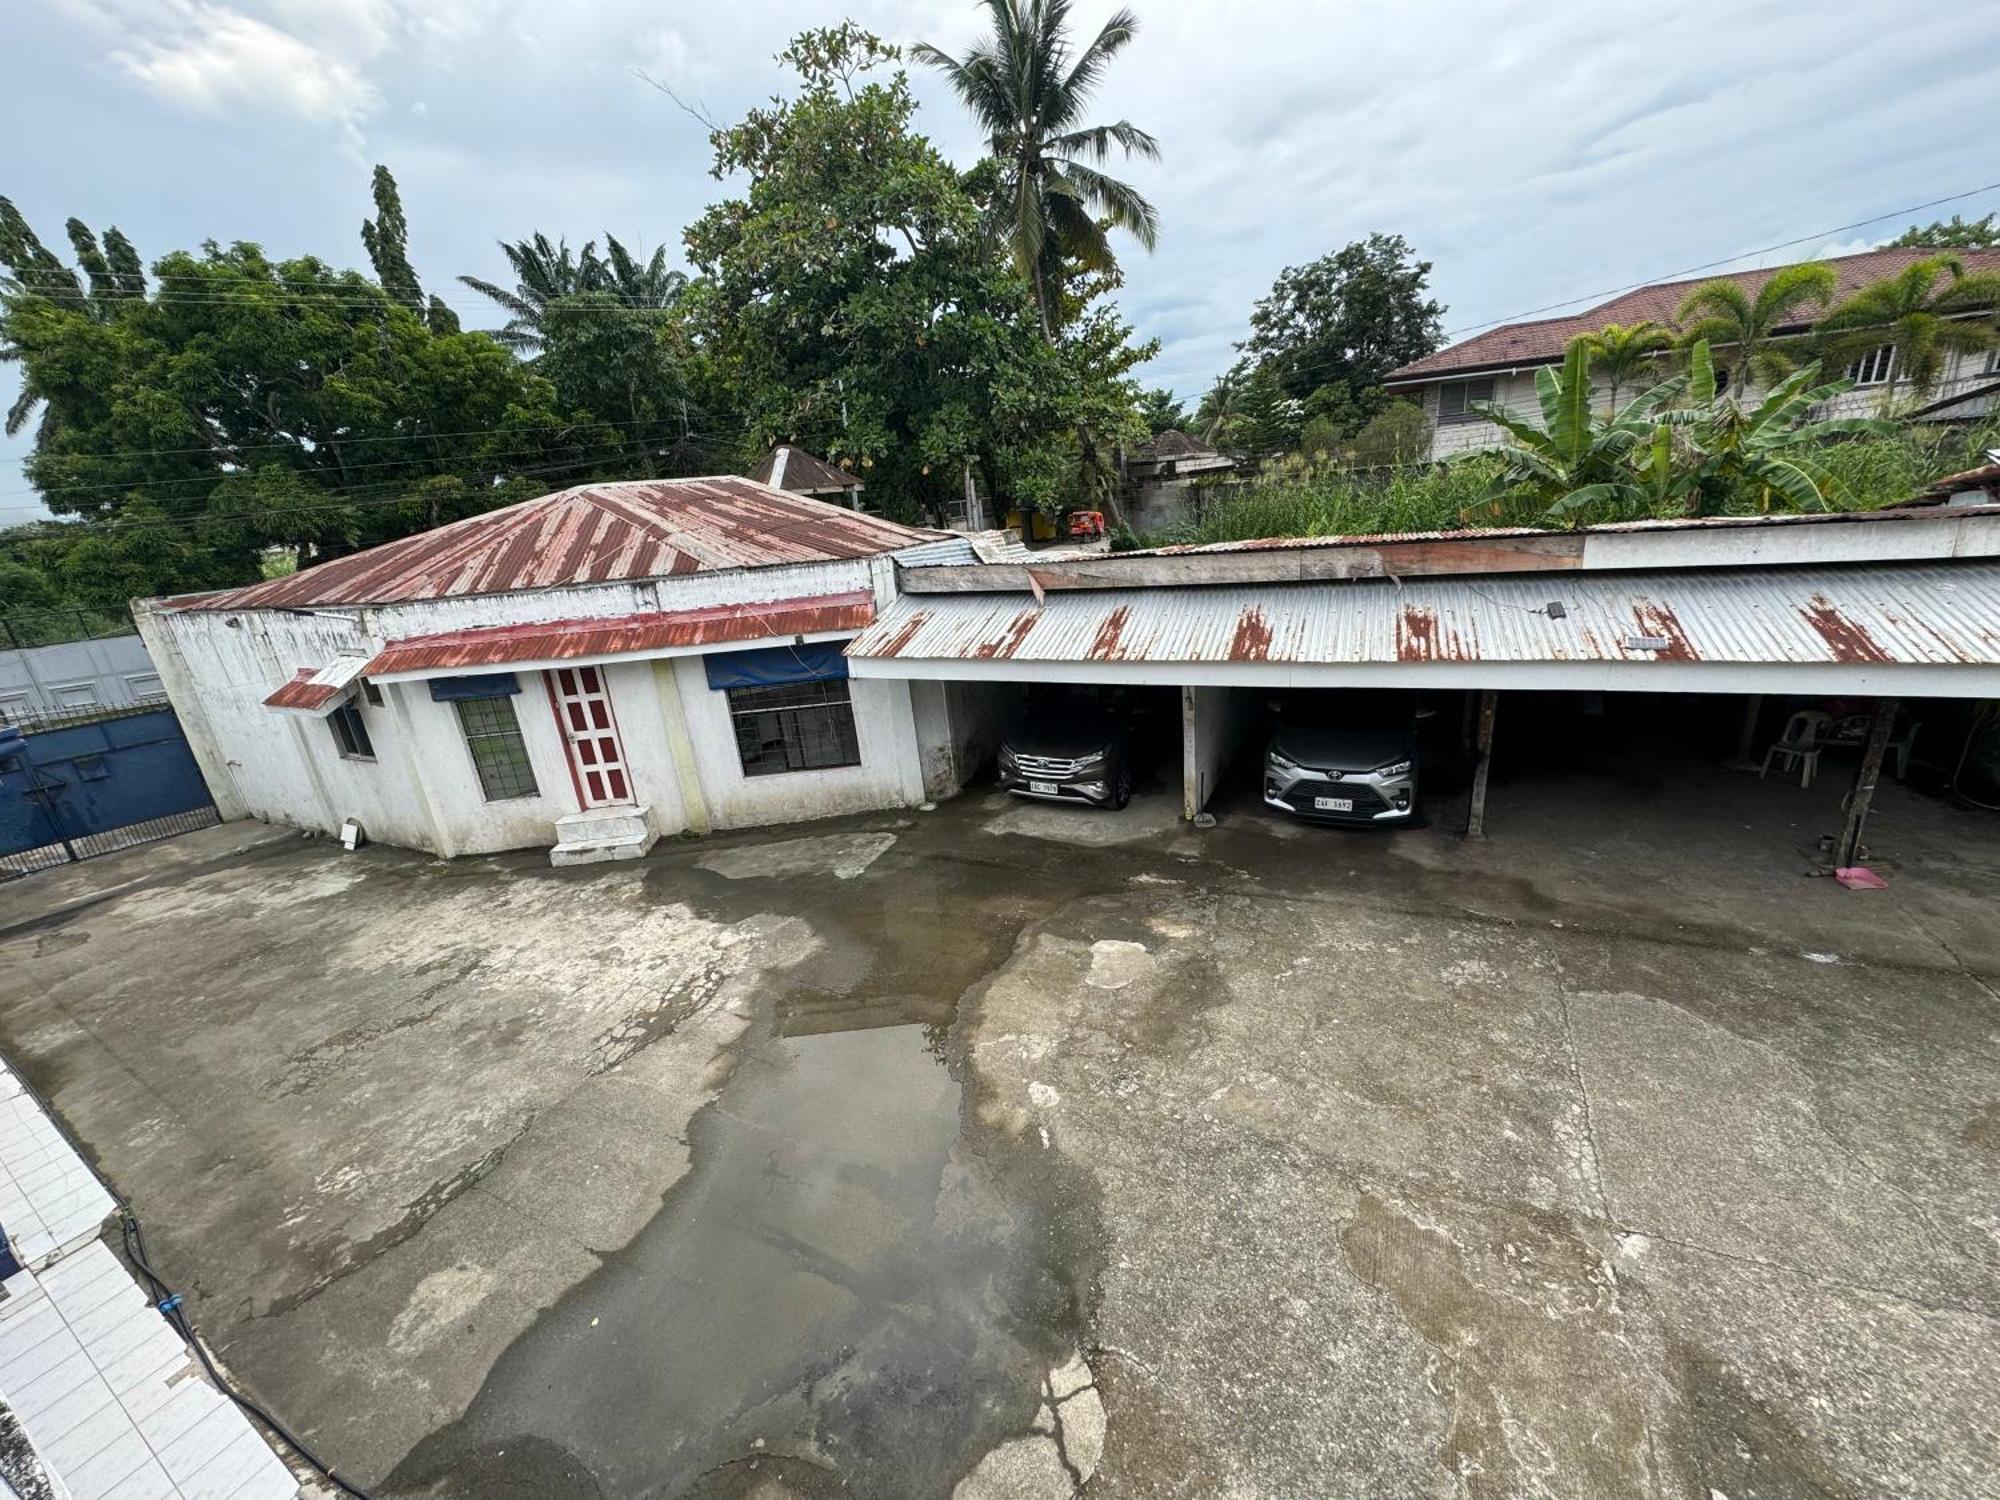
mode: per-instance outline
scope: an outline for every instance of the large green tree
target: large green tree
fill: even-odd
[[[1954,250],[2000,248],[2000,214],[1990,213],[1976,219],[1966,219],[1956,214],[1947,220],[1936,220],[1924,225],[1912,225],[1900,235],[1886,243],[1893,247],[1912,247]]]
[[[1302,266],[1286,267],[1251,313],[1251,336],[1242,347],[1252,365],[1319,420],[1343,432],[1353,432],[1388,403],[1381,384],[1391,371],[1440,347],[1443,305],[1427,293],[1431,263],[1420,260],[1402,235],[1376,233]]]
[[[686,286],[685,276],[667,267],[665,247],[658,247],[648,261],[637,258],[616,237],[606,234],[606,254],[600,257],[594,240],[585,243],[580,252],[572,253],[565,239],[552,242],[539,231],[530,237],[499,245],[516,274],[513,290],[481,278],[462,274],[459,281],[497,303],[509,316],[507,322],[489,336],[529,357],[541,352],[550,308],[563,299],[584,294],[605,294],[642,313],[671,307]]]
[[[1114,228],[1130,233],[1150,252],[1158,238],[1158,216],[1150,202],[1133,187],[1099,169],[1117,151],[1151,160],[1159,156],[1155,138],[1124,119],[1110,124],[1087,123],[1090,100],[1114,58],[1135,38],[1139,23],[1129,10],[1119,9],[1088,44],[1076,49],[1069,32],[1069,0],[984,0],[994,34],[960,59],[925,43],[912,50],[915,58],[942,71],[987,137],[990,156],[997,169],[991,200],[991,224],[1010,249],[1016,268],[1030,283],[1045,335],[1053,338],[1062,318],[1060,291],[1067,265],[1103,275],[1116,266],[1107,231]]]
[[[743,177],[744,192],[712,207],[685,235],[689,259],[700,271],[678,310],[686,338],[697,354],[693,378],[711,425],[738,423],[751,448],[793,440],[865,474],[870,501],[906,518],[940,508],[961,493],[968,465],[984,474],[987,493],[1047,509],[1107,499],[1108,456],[1116,442],[1143,436],[1129,369],[1148,354],[1105,300],[1112,279],[1065,274],[1066,324],[1054,340],[1044,340],[1029,289],[983,233],[978,202],[966,183],[914,127],[915,106],[895,48],[851,25],[803,33],[780,55],[800,79],[796,92],[713,134],[716,178]]]

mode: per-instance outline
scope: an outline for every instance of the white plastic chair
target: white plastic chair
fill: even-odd
[[[1809,787],[1817,773],[1820,749],[1832,721],[1830,715],[1821,711],[1801,710],[1791,716],[1780,739],[1767,750],[1760,773],[1760,779],[1769,775],[1774,759],[1782,759],[1787,776],[1795,769],[1800,773],[1800,787]]]

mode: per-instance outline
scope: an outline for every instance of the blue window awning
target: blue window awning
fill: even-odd
[[[428,679],[432,701],[446,702],[504,697],[516,694],[521,690],[515,673],[505,672],[474,675],[466,675]]]
[[[809,681],[847,678],[848,673],[843,641],[827,641],[789,646],[707,654],[703,658],[709,687],[714,690],[768,686]]]

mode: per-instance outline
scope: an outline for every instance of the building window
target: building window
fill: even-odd
[[[511,697],[458,700],[455,705],[464,737],[479,777],[484,799],[490,802],[537,796],[539,790],[520,730]]]
[[[1988,353],[1984,367],[1984,374],[1988,376],[2000,375],[2000,348],[1997,348]]]
[[[1847,369],[1847,376],[1858,386],[1868,386],[1886,384],[1890,378],[1893,362],[1894,351],[1893,346],[1885,345],[1875,349],[1854,362]]]
[[[1460,422],[1479,419],[1480,414],[1469,408],[1479,403],[1490,403],[1496,399],[1496,380],[1490,377],[1442,384],[1439,388],[1439,423]]]
[[[367,704],[374,707],[382,707],[384,703],[384,697],[381,689],[376,683],[366,678],[362,678],[359,683],[363,697]]]
[[[731,688],[727,695],[744,775],[754,776],[859,765],[861,760],[847,679],[816,680],[765,687]]]
[[[373,760],[376,756],[360,710],[351,700],[334,709],[328,717],[329,726],[340,755],[344,758],[366,760]]]

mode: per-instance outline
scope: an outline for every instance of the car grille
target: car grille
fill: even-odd
[[[1280,799],[1297,811],[1314,816],[1367,818],[1391,809],[1391,805],[1370,787],[1356,783],[1306,779],[1294,783],[1281,794]],[[1351,798],[1355,804],[1351,813],[1331,813],[1314,807],[1315,797]]]
[[[1071,777],[1082,771],[1087,764],[1086,760],[1020,755],[1016,754],[1015,764],[1021,774],[1039,779],[1061,779]]]

